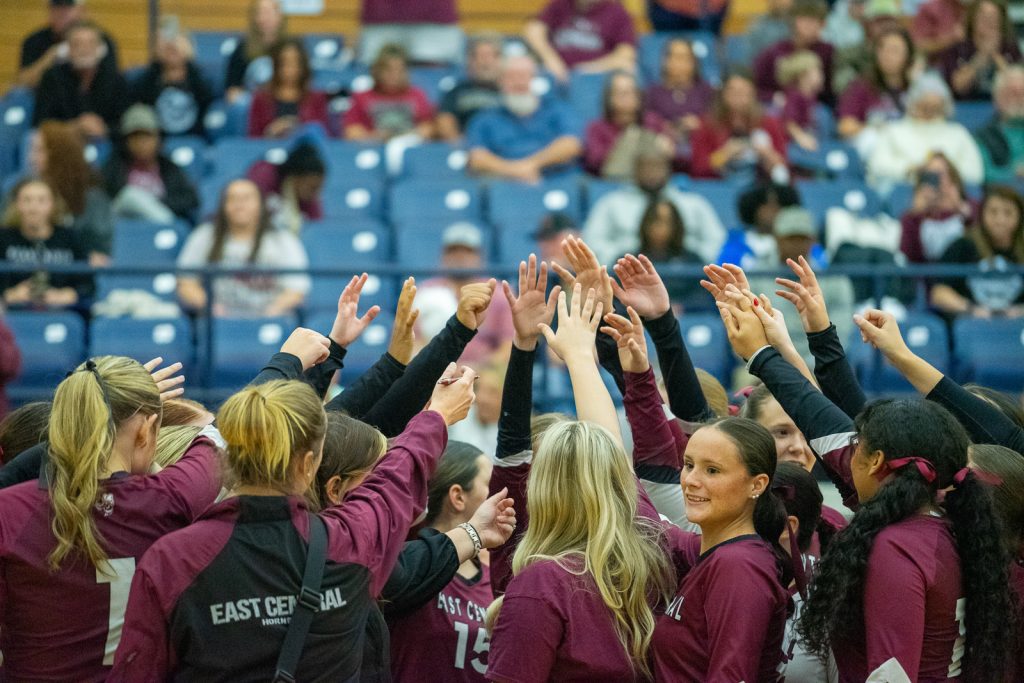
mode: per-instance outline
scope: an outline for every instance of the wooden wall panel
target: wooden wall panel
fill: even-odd
[[[89,15],[106,28],[119,43],[122,67],[136,66],[147,61],[148,22],[147,15],[148,0],[88,0]],[[25,35],[46,23],[46,0],[0,0],[0,44],[5,46],[0,52],[0,85],[12,83],[16,73],[20,44]],[[520,29],[525,18],[537,12],[546,0],[458,0],[461,22],[468,32],[491,29],[514,34]],[[180,15],[184,25],[193,30],[240,30],[244,27],[248,0],[160,0],[163,13]],[[353,40],[358,33],[359,0],[325,0],[324,14],[316,17],[291,17],[290,22],[293,32],[338,32]],[[765,0],[734,0],[727,27],[728,32],[742,31],[751,16],[764,10]],[[650,30],[645,14],[645,0],[622,0],[634,16],[641,31]]]

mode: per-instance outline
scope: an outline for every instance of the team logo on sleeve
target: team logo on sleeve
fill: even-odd
[[[110,517],[114,511],[115,503],[114,497],[112,493],[107,492],[100,495],[94,505],[95,509],[105,517]]]

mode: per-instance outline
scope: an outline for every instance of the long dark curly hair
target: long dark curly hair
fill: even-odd
[[[964,429],[947,410],[929,400],[881,400],[868,405],[855,421],[862,452],[881,451],[887,461],[908,457],[927,458],[938,476],[929,484],[916,467],[900,467],[857,512],[848,528],[836,535],[820,562],[797,628],[807,649],[824,658],[829,652],[830,642],[856,638],[871,626],[863,623],[863,600],[865,573],[875,536],[884,528],[912,516],[928,504],[939,505],[937,492],[954,485],[954,476],[967,465],[969,439]],[[947,492],[943,504],[959,554],[966,607],[965,622],[965,650],[962,662],[965,681],[1000,681],[1004,665],[1004,653],[992,644],[1002,642],[1012,615],[1008,581],[1008,559],[1002,545],[1002,534],[989,489],[971,475]]]

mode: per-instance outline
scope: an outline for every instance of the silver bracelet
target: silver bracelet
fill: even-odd
[[[475,528],[468,522],[465,522],[457,526],[466,531],[474,545],[475,550],[474,557],[476,557],[483,548],[480,536]]]

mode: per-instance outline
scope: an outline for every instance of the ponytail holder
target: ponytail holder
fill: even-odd
[[[918,457],[908,457],[904,458],[899,458],[887,461],[887,465],[889,470],[895,471],[909,465],[914,465],[923,478],[929,483],[934,483],[937,477],[936,471],[932,463],[926,459]]]
[[[1001,486],[1003,482],[1002,478],[992,473],[968,467],[964,467],[953,475],[952,484],[955,488],[959,486],[969,479],[976,479],[990,486],[995,487]]]

